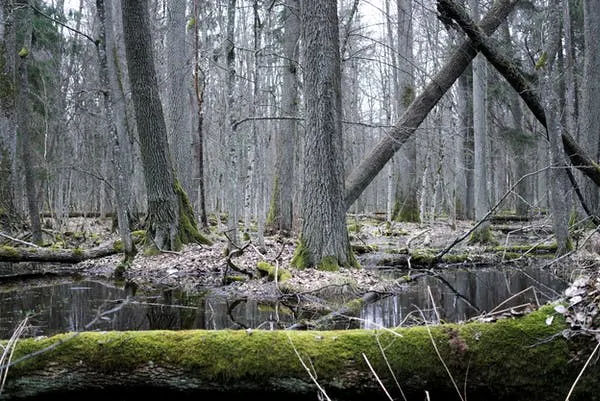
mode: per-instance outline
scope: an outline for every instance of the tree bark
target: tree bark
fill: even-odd
[[[171,250],[179,250],[183,243],[192,242],[211,243],[198,232],[196,220],[187,195],[176,179],[168,144],[166,126],[159,95],[157,78],[153,59],[149,21],[150,21],[147,1],[122,1],[123,21],[127,63],[135,112],[147,194],[148,209],[147,234],[158,249]]]
[[[100,29],[99,41],[97,48],[100,64],[99,72],[103,98],[107,128],[113,139],[113,162],[115,181],[115,193],[118,230],[122,241],[126,258],[131,258],[136,253],[130,233],[129,222],[130,209],[128,192],[131,184],[129,177],[125,172],[126,159],[121,146],[121,141],[124,133],[119,134],[118,130],[125,128],[117,125],[125,117],[115,112],[115,107],[119,107],[120,102],[114,102],[116,90],[117,90],[115,66],[109,64],[109,52],[114,49],[112,18],[112,11],[110,6],[106,9],[103,0],[96,0],[96,6]],[[110,57],[110,61],[114,61],[114,57]]]
[[[14,8],[12,1],[4,0],[0,2],[0,127],[0,229],[11,232],[17,216],[13,197],[16,178],[16,171],[15,167],[17,138],[16,131],[15,61],[16,53],[16,33],[14,17]]]
[[[428,114],[466,68],[477,54],[473,41],[467,40],[456,50],[445,65],[433,78],[423,91],[411,104],[395,126],[365,157],[353,170],[346,179],[344,200],[347,208],[352,205],[357,198],[381,170],[398,149],[409,139]],[[497,0],[481,22],[481,29],[487,35],[493,33],[510,12],[518,0]]]
[[[276,158],[272,199],[267,223],[270,229],[278,231],[283,234],[288,234],[293,231],[294,217],[293,196],[294,181],[294,156],[296,152],[296,144],[298,140],[298,122],[294,119],[289,119],[282,122],[282,128],[276,133]],[[282,44],[284,55],[284,60],[282,98],[282,111],[284,115],[294,117],[298,116],[299,103],[298,88],[299,54],[298,46],[300,34],[299,0],[287,0],[284,7],[284,35]]]
[[[26,2],[18,4],[20,9],[17,20],[17,30],[23,33],[23,39],[17,62],[17,90],[16,94],[17,104],[17,123],[18,141],[25,181],[25,189],[33,242],[39,245],[43,243],[38,200],[38,190],[39,184],[35,168],[36,164],[34,145],[36,141],[33,130],[31,126],[32,112],[30,100],[29,65],[31,59],[33,22],[33,11]]]
[[[581,127],[580,138],[584,139],[581,143],[593,160],[598,160],[600,156],[599,138],[600,130],[600,47],[599,39],[600,31],[600,1],[585,1],[583,5],[584,23],[584,38],[585,42],[584,53],[584,64],[582,94]],[[584,185],[584,191],[586,202],[592,214],[598,215],[600,208],[600,197],[598,185],[592,185],[587,181]]]
[[[335,269],[340,266],[354,265],[355,261],[351,252],[346,223],[346,210],[343,198],[343,179],[344,175],[342,129],[341,72],[337,8],[336,1],[309,0],[301,2],[301,9],[303,36],[305,110],[304,183],[302,190],[302,223],[301,240],[292,263],[301,268],[317,266],[324,269]]]
[[[89,259],[95,259],[123,252],[123,247],[122,243],[116,242],[110,242],[94,248],[86,249],[55,249],[42,247],[34,248],[13,247],[5,246],[0,246],[0,262],[44,262],[67,263],[77,263]]]
[[[464,11],[451,0],[438,0],[438,4],[442,5],[445,13],[457,22],[472,41],[473,45],[479,48],[486,58],[504,77],[511,85],[527,105],[538,121],[545,127],[547,126],[544,108],[535,90],[522,72],[520,67],[497,51],[498,47],[484,35],[484,31],[477,28]],[[600,167],[575,140],[569,133],[563,130],[561,137],[565,152],[572,165],[578,169],[594,182],[598,186],[600,186]]]
[[[378,399],[385,396],[382,387],[399,400],[401,391],[408,400],[422,400],[426,391],[432,399],[507,400],[564,400],[591,350],[592,341],[566,340],[560,333],[567,327],[562,317],[548,307],[521,318],[505,319],[492,323],[456,324],[386,330],[309,331],[201,331],[90,332],[65,334],[41,339],[19,340],[3,394],[3,399],[14,400],[57,394],[67,395],[118,394],[121,398],[166,392],[190,396],[212,395],[259,394],[284,397],[314,397],[319,390],[315,383],[332,399]],[[591,400],[600,389],[600,385],[595,378],[600,371],[599,364],[590,364],[575,388],[573,398]],[[54,348],[19,362],[21,357],[39,352],[48,347]]]

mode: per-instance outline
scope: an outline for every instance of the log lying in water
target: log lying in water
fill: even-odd
[[[267,395],[291,399],[317,399],[318,385],[333,399],[388,399],[374,374],[394,399],[402,399],[401,390],[408,399],[424,400],[428,391],[431,399],[458,399],[478,400],[564,400],[594,345],[588,337],[565,338],[559,334],[568,327],[563,318],[550,307],[543,308],[524,317],[489,323],[454,324],[386,330],[314,331],[203,331],[87,332],[76,334],[65,334],[43,339],[24,339],[19,342],[13,361],[56,343],[64,341],[53,349],[11,366],[2,397],[6,399],[24,399],[28,397],[77,394],[87,397],[112,390],[124,398],[126,394],[159,394],[162,390],[181,397],[207,395]],[[597,365],[591,364],[583,374],[571,399],[592,399],[600,388]]]

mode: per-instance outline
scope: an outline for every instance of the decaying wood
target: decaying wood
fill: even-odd
[[[65,263],[77,263],[89,259],[94,259],[116,254],[122,252],[122,248],[118,242],[108,242],[100,246],[88,249],[61,249],[38,247],[18,247],[0,246],[0,262],[42,262]]]
[[[124,398],[126,394],[145,395],[168,391],[170,395],[197,396],[239,394],[317,399],[318,386],[333,399],[384,399],[383,386],[396,399],[400,399],[400,389],[409,400],[423,400],[427,392],[431,399],[564,400],[595,342],[577,337],[567,339],[560,334],[568,327],[563,317],[548,306],[523,317],[503,319],[493,323],[473,323],[376,330],[318,331],[264,331],[260,330],[104,332],[90,332],[19,341],[13,361],[62,341],[60,345],[10,367],[2,399],[15,400],[59,394],[86,397],[103,394],[110,390]],[[595,379],[600,371],[598,364],[590,364],[577,384],[572,399],[591,399],[600,389],[600,382]]]
[[[469,39],[462,43],[449,59],[442,69],[435,75],[424,89],[408,107],[398,122],[372,149],[350,173],[346,180],[345,187],[345,199],[346,208],[350,207],[396,152],[414,133],[430,112],[468,66],[477,54],[474,42]],[[498,0],[493,5],[488,13],[481,21],[480,26],[483,32],[488,35],[494,32],[514,7],[518,0]]]
[[[449,18],[455,20],[461,28],[468,36],[476,47],[517,92],[540,123],[546,128],[546,119],[544,109],[537,93],[518,65],[498,51],[499,47],[471,20],[464,9],[451,0],[438,0],[438,10]],[[565,152],[573,166],[577,168],[600,187],[600,167],[577,143],[569,133],[563,130],[561,135]]]

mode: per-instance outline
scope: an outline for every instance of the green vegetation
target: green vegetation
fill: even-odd
[[[393,371],[408,396],[417,396],[427,390],[439,400],[457,396],[448,372],[469,399],[493,399],[563,400],[595,343],[567,339],[559,334],[567,327],[563,317],[549,305],[522,318],[501,320],[494,323],[453,324],[379,330],[303,331],[222,330],[218,331],[194,330],[183,331],[87,332],[76,335],[64,334],[49,338],[25,339],[18,343],[14,360],[63,341],[58,347],[16,365],[9,370],[8,389],[22,387],[29,382],[29,375],[58,368],[74,373],[56,376],[55,380],[66,386],[74,380],[81,369],[107,375],[134,375],[150,366],[162,375],[173,367],[186,378],[186,383],[205,384],[249,383],[256,388],[272,388],[274,382],[298,391],[311,381],[299,358],[308,361],[320,384],[330,392],[342,391],[382,391],[365,360],[369,362],[388,390],[397,388],[388,370]],[[600,387],[598,364],[591,364],[577,386],[574,396],[579,399],[592,396]]]
[[[277,268],[271,264],[267,262],[263,261],[259,261],[257,264],[257,268],[261,276],[268,276],[270,281],[275,281],[275,276],[277,273],[277,282],[283,282],[291,278],[291,273],[287,269],[281,268]]]

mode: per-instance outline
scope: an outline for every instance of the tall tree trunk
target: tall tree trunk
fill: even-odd
[[[548,173],[550,185],[550,204],[553,222],[553,227],[557,243],[557,254],[561,255],[569,251],[572,247],[569,238],[568,226],[570,206],[569,194],[570,190],[567,172],[566,160],[563,147],[561,145],[562,128],[561,119],[561,96],[558,86],[561,74],[557,54],[561,49],[560,18],[561,0],[552,0],[549,5],[549,20],[556,22],[549,25],[549,30],[544,52],[547,56],[547,62],[543,67],[545,71],[542,80],[542,88],[544,93],[547,130],[550,142],[550,151],[551,169]]]
[[[477,53],[471,40],[467,40],[461,44],[448,60],[444,67],[435,75],[429,83],[410,105],[392,130],[376,144],[357,166],[353,169],[346,179],[345,192],[345,201],[346,207],[350,207],[362,192],[381,170],[398,149],[409,139],[431,110],[467,67]],[[482,20],[480,26],[484,32],[488,35],[495,31],[514,6],[518,0],[497,0],[486,16]]]
[[[146,185],[148,206],[147,227],[148,236],[159,250],[178,250],[184,242],[209,242],[199,234],[195,218],[186,193],[177,182],[169,151],[166,127],[159,95],[157,78],[153,59],[149,21],[150,20],[147,2],[142,0],[128,0],[122,2],[123,21],[127,63],[134,106]]]
[[[485,57],[479,53],[472,62],[473,82],[473,123],[474,145],[474,189],[475,219],[479,221],[485,217],[490,209],[490,184],[488,181],[488,156],[487,111],[487,69]],[[492,240],[491,235],[490,222],[483,222],[474,231],[472,235],[471,240],[475,242],[488,242]],[[470,3],[474,21],[479,21],[479,0],[471,0]]]
[[[305,112],[304,179],[301,210],[302,218],[301,242],[298,246],[292,263],[299,268],[316,266],[325,269],[336,269],[340,266],[354,265],[356,263],[351,251],[346,224],[346,209],[343,197],[343,184],[344,170],[343,159],[341,89],[341,68],[337,8],[337,1],[306,0],[301,2],[302,33],[303,43]]]
[[[398,21],[397,25],[398,47],[398,70],[396,88],[396,118],[401,117],[415,97],[414,75],[414,61],[412,48],[413,44],[413,33],[412,8],[413,0],[397,0],[397,7]],[[399,177],[399,182],[395,198],[399,206],[394,218],[403,221],[418,222],[421,218],[419,211],[417,169],[417,145],[416,138],[413,134],[401,149],[401,153],[398,159]]]
[[[296,147],[298,132],[298,122],[292,118],[283,121],[276,135],[276,158],[272,198],[267,223],[270,229],[278,231],[283,234],[292,233],[294,224],[293,190],[295,181],[294,174],[295,161]],[[298,117],[299,100],[298,91],[299,51],[298,46],[300,35],[299,0],[286,0],[283,13],[284,24],[283,49],[284,61],[282,91],[282,112],[285,116]]]
[[[583,140],[582,144],[593,160],[598,161],[600,157],[599,137],[600,133],[600,39],[600,1],[583,1],[584,17],[584,36],[585,40],[584,57],[584,68],[582,101],[581,122],[581,136]],[[591,212],[596,215],[600,214],[600,199],[598,186],[586,181],[585,187],[585,198]]]
[[[127,159],[123,153],[121,145],[123,134],[119,135],[118,123],[123,121],[124,115],[114,110],[121,104],[114,101],[116,91],[118,91],[117,76],[115,71],[114,56],[114,39],[111,7],[105,8],[104,0],[96,0],[96,5],[100,30],[99,39],[97,47],[100,63],[100,80],[102,91],[108,131],[113,139],[113,161],[115,189],[116,209],[118,227],[125,254],[127,259],[133,257],[135,252],[132,239],[130,234],[129,221],[130,208],[128,195],[131,182],[125,170]],[[113,63],[109,63],[108,53],[113,52],[113,57],[109,57]]]
[[[473,158],[473,111],[472,102],[473,98],[472,93],[472,68],[470,65],[461,75],[458,79],[458,106],[457,126],[460,134],[457,142],[457,173],[455,179],[455,186],[456,190],[455,197],[455,208],[457,218],[468,219],[474,219],[474,211]]]
[[[205,187],[204,154],[204,134],[203,130],[204,114],[204,92],[205,80],[200,67],[200,28],[198,23],[200,15],[198,0],[193,0],[193,8],[194,50],[193,73],[194,77],[194,91],[196,102],[197,119],[196,136],[193,142],[194,152],[197,168],[196,172],[197,190],[197,208],[199,215],[200,224],[202,228],[208,227],[208,222],[206,206]]]
[[[15,72],[16,40],[16,34],[14,16],[14,7],[11,0],[2,0],[0,4],[0,125],[0,230],[11,231],[14,224],[14,220],[17,216],[13,196],[16,179],[16,149],[17,145],[16,124]]]
[[[167,134],[172,152],[174,166],[178,178],[186,193],[191,193],[192,187],[192,172],[190,168],[192,161],[191,120],[187,107],[186,96],[189,83],[188,62],[186,51],[187,47],[186,38],[186,0],[167,1],[166,38],[165,49],[166,57],[169,62],[167,77],[167,92],[165,120],[167,128]]]
[[[33,12],[27,2],[20,2],[19,6],[18,25],[17,30],[23,32],[23,39],[17,62],[17,132],[20,145],[21,158],[25,179],[27,205],[30,219],[32,238],[32,242],[39,245],[43,243],[38,200],[38,193],[39,183],[36,177],[35,168],[36,164],[34,143],[36,142],[34,134],[30,124],[32,112],[30,102],[29,70],[28,65],[32,58],[30,54],[32,41],[33,17]]]
[[[239,242],[238,228],[239,220],[239,199],[241,196],[239,189],[239,177],[240,173],[239,168],[240,163],[239,140],[235,122],[236,122],[235,111],[235,84],[236,80],[235,61],[235,40],[236,0],[228,0],[227,13],[226,36],[223,46],[226,66],[226,109],[225,113],[227,132],[227,139],[226,141],[228,149],[227,172],[227,184],[229,191],[226,201],[226,207],[228,218],[228,235],[229,241],[235,245]]]

